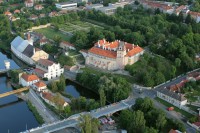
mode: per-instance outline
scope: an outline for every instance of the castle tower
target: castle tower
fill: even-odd
[[[120,69],[124,69],[125,63],[125,59],[126,51],[125,42],[121,41],[119,41],[119,44],[117,50],[117,60],[116,58],[118,68]]]

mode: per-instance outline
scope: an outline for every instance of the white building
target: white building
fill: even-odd
[[[46,59],[41,59],[37,61],[36,64],[36,69],[34,70],[35,74],[42,78],[47,78],[48,80],[51,79],[58,77],[60,77],[63,72],[64,72],[64,68],[61,68],[60,64]]]
[[[73,46],[75,45],[68,42],[64,41],[63,40],[60,44],[60,48],[64,49],[65,50],[76,50],[75,46]]]
[[[20,59],[26,63],[30,65],[34,65],[35,61],[38,61],[40,59],[48,59],[49,55],[45,52],[44,51],[37,48],[34,48],[32,39],[25,40],[23,39],[19,36],[17,36],[11,43],[11,51]]]
[[[65,10],[73,10],[77,8],[77,3],[73,2],[64,2],[62,3],[57,3],[55,4],[58,9]]]
[[[35,83],[34,82],[33,87],[34,89],[39,92],[45,92],[47,88],[47,86],[44,82],[40,81]]]
[[[19,80],[21,81],[19,81],[20,83],[23,87],[34,86],[32,85],[36,83],[40,80],[39,79],[36,75],[30,75],[23,73],[25,74],[22,74]]]
[[[157,97],[158,97],[170,103],[179,108],[181,108],[181,106],[186,105],[187,101],[187,100],[183,95],[169,90],[170,89],[164,88],[158,88],[157,91]]]

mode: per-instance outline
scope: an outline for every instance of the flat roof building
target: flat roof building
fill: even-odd
[[[55,4],[58,9],[65,10],[73,10],[77,8],[77,3],[73,2],[63,2],[61,3],[57,3]]]

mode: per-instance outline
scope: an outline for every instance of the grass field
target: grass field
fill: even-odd
[[[102,29],[102,27],[94,24],[82,21],[74,21],[74,22],[63,24],[58,26],[60,26],[60,30],[61,29],[67,32],[84,31],[88,32],[92,26],[93,27],[94,27]]]
[[[53,29],[49,27],[48,28],[44,28],[36,30],[35,31],[42,34],[47,37],[47,38],[52,39],[56,36],[59,36],[63,39],[61,40],[68,41],[70,40],[70,36],[68,36],[64,34],[60,31],[56,31]]]
[[[175,111],[180,113],[185,116],[185,117],[189,119],[189,118],[193,117],[193,115],[185,111],[180,109],[169,103],[157,97],[154,99],[167,107],[174,107],[174,109]]]

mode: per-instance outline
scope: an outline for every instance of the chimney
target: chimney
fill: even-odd
[[[98,39],[98,47],[100,47],[100,44]]]
[[[31,37],[29,32],[27,35],[27,40],[30,40]]]
[[[133,47],[134,49],[134,45],[133,43]]]

